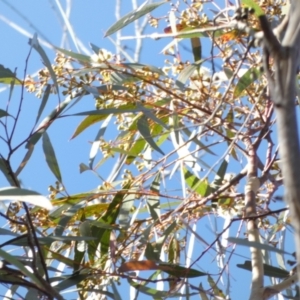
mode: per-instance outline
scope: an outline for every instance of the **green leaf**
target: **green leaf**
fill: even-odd
[[[30,37],[29,42],[30,46],[34,48],[39,54],[41,57],[43,61],[43,62],[49,71],[51,78],[52,79],[56,89],[58,95],[59,97],[59,87],[57,81],[56,75],[53,70],[51,63],[44,50],[39,44],[36,33],[32,39]]]
[[[15,176],[18,177],[21,172],[28,162],[34,150],[34,146],[33,144],[29,144],[28,147],[28,149],[25,155],[24,156],[24,157],[15,173]]]
[[[60,212],[58,220],[55,220],[57,224],[57,225],[54,231],[54,235],[57,236],[62,236],[64,230],[67,225],[74,216],[74,215],[78,213],[79,209],[83,208],[81,207],[87,204],[84,201],[84,200],[80,200],[82,201],[75,205],[68,204],[64,205],[61,206],[59,210],[55,211],[56,214]],[[52,213],[50,216],[52,217]]]
[[[203,181],[202,181],[194,175],[186,168],[184,166],[184,177],[186,182],[191,189],[200,195],[204,197],[208,195],[211,191],[208,183],[207,180]]]
[[[133,193],[127,195],[122,202],[118,218],[120,226],[125,229],[130,227],[130,217],[129,217],[131,209],[133,208],[135,199],[136,199],[136,195]]]
[[[74,249],[74,256],[73,271],[74,273],[79,270],[81,265],[82,265],[84,261],[85,251],[84,252],[86,243],[81,241],[76,241]],[[80,246],[83,245],[83,250],[82,252]]]
[[[153,194],[154,195],[147,196],[147,206],[154,221],[159,220],[160,218],[160,203],[159,198],[160,186],[161,174],[162,173],[158,172],[153,181],[150,187],[150,189]]]
[[[77,53],[67,50],[57,47],[55,47],[58,51],[78,61],[79,62],[84,63],[88,63],[89,65],[92,61],[90,57],[82,54]]]
[[[230,237],[228,239],[229,242],[244,246],[258,248],[258,249],[270,251],[284,254],[288,254],[292,256],[292,254],[283,250],[282,250],[270,245],[258,243],[259,242],[251,242],[245,239]]]
[[[90,45],[95,54],[97,54],[98,55],[101,49],[102,48],[100,48],[92,43],[90,43]]]
[[[260,69],[261,68],[254,67],[252,68],[250,68],[239,80],[236,86],[234,91],[233,96],[235,98],[239,97],[245,89],[246,89],[256,80],[261,77],[262,73]]]
[[[136,113],[141,112],[142,108],[130,108],[126,109],[118,108],[107,108],[109,109],[104,109],[88,111],[83,112],[79,113],[72,114],[72,116],[78,116],[95,115],[104,115],[115,114],[132,113]]]
[[[39,140],[43,134],[48,128],[52,123],[52,121],[58,117],[64,110],[69,104],[70,102],[74,100],[73,96],[67,96],[65,100],[58,105],[52,111],[49,115],[42,120],[40,124],[36,130],[32,135],[26,145],[27,150],[31,145],[35,145]],[[79,96],[78,98],[82,97],[83,96]]]
[[[153,139],[151,135],[147,119],[148,118],[144,115],[143,115],[138,119],[137,123],[137,127],[140,133],[149,145],[154,149],[163,155],[165,155],[163,151],[159,148]]]
[[[199,71],[201,65],[203,61],[204,60],[200,60],[184,68],[179,75],[177,79],[177,82],[180,82],[180,84],[184,85],[186,82],[195,71]]]
[[[71,138],[72,139],[79,135],[81,133],[86,129],[91,126],[97,123],[106,119],[108,115],[113,114],[118,114],[128,112],[128,110],[136,110],[135,106],[132,104],[127,104],[120,106],[117,108],[110,108],[106,109],[96,110],[96,112],[102,112],[99,114],[91,114],[89,115],[79,124]]]
[[[175,230],[177,225],[177,221],[175,221],[169,225],[167,229],[163,232],[163,235],[155,242],[153,248],[154,246],[154,252],[158,254],[159,255],[158,258],[159,258],[161,253],[163,249],[164,244],[167,238],[169,238],[170,234]]]
[[[14,187],[6,187],[0,189],[0,201],[10,200],[15,201],[20,201],[25,202],[42,207],[49,210],[52,209],[52,205],[48,198],[45,197],[38,193],[37,192],[26,189]]]
[[[207,31],[199,32],[190,32],[196,29],[193,27],[187,27],[185,28],[179,32],[178,33],[177,38],[184,39],[188,39],[204,37],[208,37],[211,36],[207,33],[210,31],[211,31],[209,27],[207,27]],[[217,37],[220,32],[224,32],[221,30],[216,30],[215,33],[215,37]]]
[[[263,264],[264,271],[264,275],[276,278],[280,278],[282,279],[287,278],[290,274],[288,271],[283,269],[266,264]],[[252,266],[251,261],[247,260],[243,263],[245,264],[237,264],[237,267],[250,271],[252,271]]]
[[[111,237],[111,230],[105,230],[101,238],[100,243],[100,248],[102,260],[102,265],[101,263],[102,268],[105,268],[107,258],[108,260],[109,258],[109,253]]]
[[[168,1],[165,1],[154,3],[147,4],[148,0],[139,7],[133,11],[129,13],[116,22],[114,25],[109,28],[105,34],[105,38],[106,37],[118,31],[146,14],[151,12],[153,10],[161,5],[166,3]]]
[[[76,137],[86,129],[91,126],[99,122],[104,120],[107,116],[108,115],[90,115],[86,117],[77,127],[71,138],[72,139]]]
[[[0,158],[0,169],[3,174],[11,186],[15,186],[16,184],[13,177],[12,178],[10,167],[9,169],[9,164],[2,158]]]
[[[95,229],[93,233],[92,226],[93,226],[88,219],[87,221],[82,222],[79,227],[79,232],[81,236],[90,236],[95,238],[95,240],[91,241],[87,241],[85,245],[87,245],[87,251],[90,262],[94,260],[95,253],[95,250],[97,246],[98,242],[96,241],[99,240],[99,236],[96,236],[95,231]],[[103,228],[102,230],[98,230],[98,234],[101,232],[102,235],[105,230]]]
[[[165,76],[165,74],[162,70],[155,66],[146,64],[134,63],[122,63],[122,67],[121,71],[124,67],[124,66],[128,68],[133,70],[134,71],[138,70],[142,70],[146,69],[151,71],[152,72],[156,73],[162,76]]]
[[[115,300],[122,300],[122,297],[120,295],[119,291],[118,291],[115,283],[113,282],[115,281],[111,281],[111,285],[113,293],[113,295]]]
[[[219,168],[216,175],[214,180],[213,185],[218,186],[222,185],[223,179],[224,181],[224,175],[225,177],[226,171],[228,166],[229,156],[226,156]]]
[[[0,228],[0,235],[9,235],[14,236],[18,236],[20,235],[16,233],[11,231],[11,230],[6,229],[2,228]]]
[[[135,141],[134,141],[132,146],[128,151],[129,154],[126,159],[126,163],[127,165],[131,164],[134,159],[141,153],[144,148],[146,144],[146,140],[142,138],[140,138]]]
[[[253,0],[242,0],[241,2],[243,6],[250,7],[248,8],[253,8],[255,10],[254,14],[256,14],[254,15],[258,17],[265,14],[264,13],[264,12],[258,4]]]
[[[199,294],[201,298],[201,300],[209,300],[202,285],[202,283],[200,283],[199,286]]]
[[[200,61],[202,57],[202,48],[200,38],[191,38],[191,43],[192,49],[194,60],[194,62]]]
[[[15,74],[10,69],[6,68],[1,64],[0,65],[0,83],[9,84],[11,84],[12,81],[15,81],[15,84],[19,84],[18,85],[22,84],[22,81],[17,78]]]
[[[234,124],[234,114],[233,109],[230,109],[225,119],[228,124]],[[226,141],[229,147],[231,143],[230,140],[235,137],[234,131],[233,133],[232,130],[228,128],[226,128],[226,136],[230,139]],[[234,147],[231,147],[230,153],[232,157],[238,161],[238,157]]]
[[[0,257],[1,257],[6,261],[17,268],[20,271],[26,276],[28,276],[32,281],[34,283],[38,286],[43,289],[44,288],[43,285],[36,276],[19,261],[13,256],[9,254],[5,251],[1,249],[0,250]]]
[[[212,155],[216,156],[216,155],[213,151],[209,149],[209,145],[206,145],[200,141],[198,136],[196,135],[191,139],[192,132],[188,129],[190,128],[182,128],[182,131],[187,135],[189,139],[200,147],[199,151],[200,150],[203,150],[208,153]]]
[[[226,76],[228,80],[230,80],[234,73],[233,72],[230,68],[226,67],[223,68],[223,69]]]
[[[170,241],[169,243],[168,250],[168,263],[172,264],[173,263],[179,262],[180,258],[180,245],[177,239],[173,236]]]
[[[170,130],[169,126],[166,124],[160,119],[156,117],[154,113],[150,110],[143,108],[142,110],[145,116],[150,119],[154,121],[156,123],[160,125],[165,128],[165,129]]]
[[[182,278],[193,278],[203,276],[209,275],[206,273],[204,273],[195,269],[188,268],[177,265],[164,263],[159,263],[159,270],[161,270],[171,275]]]
[[[0,118],[10,116],[10,114],[8,114],[5,110],[1,109],[0,110]]]
[[[105,93],[109,91],[116,90],[114,91],[121,90],[125,90],[129,89],[121,85],[109,85],[111,86],[106,85],[96,86],[92,86],[84,85],[83,87],[88,93],[94,95],[92,96],[98,97]]]
[[[178,298],[182,296],[185,297],[185,295],[178,293],[172,293],[171,295],[169,291],[162,291],[154,289],[138,283],[129,278],[128,277],[128,281],[130,285],[137,289],[137,291],[138,291],[144,294],[148,295],[152,297],[152,299],[158,299],[175,298],[180,299]]]
[[[88,252],[91,260],[93,260],[99,244],[101,243],[101,257],[106,256],[108,252],[109,248],[110,236],[112,229],[108,229],[100,228],[97,225],[93,224],[91,226],[92,237],[96,237],[96,241],[89,242]],[[120,210],[121,205],[126,194],[124,191],[126,191],[130,188],[129,184],[123,188],[125,189],[117,193],[112,201],[109,205],[105,213],[102,218],[96,221],[97,223],[109,225],[115,224]],[[105,261],[102,262],[105,264]]]
[[[219,288],[217,284],[209,274],[208,278],[208,282],[212,289],[215,297],[218,296],[220,296],[217,298],[222,299],[226,299],[224,294],[220,288]]]
[[[83,274],[76,273],[70,276],[64,276],[65,280],[60,281],[55,287],[56,290],[61,291],[62,291],[68,288],[75,286],[81,282],[81,281],[86,279],[91,275],[87,274],[89,273]],[[55,279],[54,277],[53,279]]]
[[[49,84],[47,84],[46,88],[43,95],[43,98],[40,105],[36,119],[36,125],[44,109],[49,97],[51,89],[51,85]]]
[[[70,245],[72,241],[81,242],[91,241],[95,239],[94,237],[88,236],[49,236],[45,237],[39,237],[38,240],[41,245],[51,245],[52,242],[58,241],[64,244],[68,244]],[[16,239],[16,238],[6,242],[5,244],[23,246],[28,246],[29,244],[27,236],[25,236],[18,239]]]
[[[43,142],[43,149],[46,159],[46,161],[50,169],[59,182],[62,182],[62,179],[58,163],[56,158],[55,153],[53,148],[49,137],[47,133],[45,132],[44,131],[42,140]]]
[[[73,205],[80,203],[82,201],[90,200],[91,199],[96,199],[94,198],[98,197],[99,193],[88,192],[86,193],[81,193],[68,196],[60,197],[53,200],[52,201],[53,205],[58,205],[61,207],[62,204],[66,204]],[[54,217],[55,212],[53,212],[50,214]],[[61,213],[61,212],[59,212],[56,217],[62,214]]]
[[[130,188],[130,185],[129,184],[125,186],[124,189],[117,193],[110,204],[106,212],[102,218],[101,219],[106,223],[111,224],[115,223],[119,213],[120,207],[126,194],[125,192]]]
[[[157,262],[160,260],[160,251],[159,253],[149,241],[146,246],[145,253],[145,257],[149,260]]]
[[[133,74],[124,74],[117,72],[112,72],[110,75],[110,79],[113,84],[118,84],[120,85],[128,83],[135,83],[141,81],[141,78],[138,77]]]

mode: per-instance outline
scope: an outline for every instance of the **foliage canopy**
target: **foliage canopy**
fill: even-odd
[[[189,1],[146,3],[123,17],[106,31],[108,36],[145,17],[152,28],[150,34],[131,36],[134,40],[144,38],[163,39],[167,43],[162,52],[166,57],[164,65],[151,65],[129,59],[121,49],[114,54],[91,43],[92,55],[85,55],[58,47],[55,62],[51,63],[35,36],[30,41],[30,51],[37,50],[45,66],[35,78],[28,76],[23,80],[4,66],[0,66],[0,82],[10,84],[12,94],[16,84],[41,99],[34,126],[20,144],[13,145],[12,140],[19,116],[11,114],[9,105],[0,111],[1,124],[6,133],[1,139],[9,148],[7,157],[1,152],[0,168],[10,186],[18,188],[19,194],[12,194],[25,202],[29,192],[22,188],[18,178],[31,156],[38,142],[42,143],[46,161],[57,181],[49,187],[51,202],[24,204],[12,201],[3,217],[9,221],[10,230],[2,229],[2,233],[14,236],[1,246],[0,256],[4,259],[6,268],[1,268],[0,281],[16,287],[27,287],[27,298],[42,295],[47,298],[65,298],[59,294],[75,286],[79,299],[87,299],[93,295],[115,299],[122,299],[118,284],[127,285],[136,292],[136,297],[147,295],[155,299],[196,296],[201,299],[225,299],[235,287],[231,282],[232,268],[236,266],[235,256],[242,245],[263,253],[262,273],[270,278],[270,287],[264,291],[270,296],[281,291],[288,296],[295,296],[294,277],[290,273],[293,258],[289,257],[293,251],[284,242],[287,230],[291,228],[287,210],[281,198],[282,178],[275,129],[274,105],[269,96],[267,79],[264,74],[261,48],[256,48],[260,30],[259,15],[266,15],[270,22],[280,22],[288,4],[284,1],[261,1],[243,0],[240,8],[230,5],[220,9],[214,2]],[[71,195],[64,183],[61,170],[47,130],[56,120],[76,116],[82,117],[71,138],[76,138],[92,126],[99,126],[99,130],[92,143],[88,163],[80,163],[80,172],[92,172],[99,177],[99,186],[92,190]],[[76,104],[91,95],[95,102],[95,110],[72,112]],[[239,260],[237,267],[243,272],[252,271],[248,249]],[[12,164],[12,156],[22,145],[26,145],[25,157],[16,169]],[[45,119],[40,120],[50,96],[57,98],[57,104]],[[24,256],[15,256],[1,249],[10,245],[22,247]],[[180,44],[190,45],[189,59],[185,60],[186,53]],[[9,198],[7,188],[0,192],[0,200]],[[210,227],[210,236],[206,238],[200,233],[206,230],[204,224]],[[158,14],[163,6],[170,7],[165,15]],[[275,284],[291,281],[279,290]],[[7,120],[11,119],[14,125],[8,131]],[[212,260],[214,265],[206,265],[204,260]],[[109,169],[105,178],[101,168]],[[230,229],[234,238],[228,239]],[[162,25],[167,18],[169,25]]]

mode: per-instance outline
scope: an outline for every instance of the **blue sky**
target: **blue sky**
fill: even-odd
[[[27,32],[31,37],[37,30],[40,32],[39,37],[43,37],[53,45],[61,47],[62,39],[62,24],[56,1],[52,0],[46,1],[2,1],[0,3],[0,32],[2,39],[2,45],[0,51],[0,63],[14,71],[16,67],[18,76],[23,78],[26,57],[28,56],[29,49]],[[51,126],[48,132],[55,150],[60,167],[64,183],[70,193],[82,192],[93,189],[101,183],[98,178],[90,172],[79,174],[79,164],[83,162],[87,164],[90,150],[90,143],[94,138],[99,128],[97,125],[89,129],[83,134],[73,140],[69,139],[82,118],[76,117],[60,120]],[[115,48],[113,44],[108,38],[104,38],[104,33],[115,21],[115,1],[91,1],[72,1],[72,7],[71,14],[69,19],[74,31],[82,44],[89,50],[89,42],[115,53]],[[30,161],[20,176],[23,186],[37,191],[43,194],[47,194],[47,189],[50,184],[54,184],[55,179],[47,167],[42,150],[41,142],[38,144]],[[24,99],[24,105],[20,122],[17,131],[15,143],[18,143],[31,128],[34,121],[40,100],[26,92]],[[159,65],[165,58],[159,53],[170,40],[162,40],[156,41],[149,39],[145,40],[140,61],[147,64]],[[250,273],[233,267],[232,282],[234,288],[233,299],[237,299],[247,291],[248,296],[250,277]],[[27,74],[35,74],[42,66],[41,59],[37,53],[33,51],[29,60]],[[94,99],[89,95],[77,106],[71,111],[90,110],[94,109]],[[215,238],[204,220],[197,225],[197,232],[202,235],[209,241]],[[57,103],[57,97],[51,96],[43,116],[46,116]],[[25,154],[25,149],[23,147],[16,153],[13,159],[16,168]],[[1,94],[1,108],[5,107],[8,95],[8,89],[4,90],[4,86],[0,86]],[[14,92],[11,107],[15,110],[20,96],[20,89],[16,88]],[[122,15],[132,10],[131,1],[124,0],[121,9]],[[214,264],[212,252],[211,261],[201,262],[195,266],[202,266],[205,270],[209,270],[209,264]],[[158,16],[169,10],[169,5],[167,4],[152,13]],[[52,62],[55,55],[53,50],[42,45]],[[75,51],[75,47],[69,35],[67,49]],[[105,166],[99,173],[104,177],[110,172],[109,167]],[[0,187],[6,187],[7,183],[1,173],[0,178]],[[124,30],[124,34],[132,34],[132,24]],[[249,257],[249,250],[245,248],[238,252]],[[191,59],[189,51],[181,51],[187,59]],[[236,259],[236,263],[243,263],[244,258]],[[64,8],[66,1],[60,1]],[[149,32],[156,31],[151,28]],[[189,47],[189,42],[184,44]],[[201,277],[199,281],[205,281]],[[199,249],[203,250],[203,245]],[[237,228],[236,224],[232,227]]]
[[[33,1],[14,3],[6,1],[14,6],[14,10],[3,2],[0,2],[1,18],[0,28],[4,43],[1,49],[2,64],[14,71],[16,67],[18,76],[23,77],[25,65],[25,60],[29,52],[28,37],[19,31],[23,30],[31,36],[36,32],[35,28],[40,32],[39,37],[43,36],[47,40],[54,45],[60,47],[62,40],[61,22],[55,1]],[[49,134],[53,145],[64,144],[63,148],[57,147],[57,157],[61,166],[62,173],[70,172],[73,176],[63,175],[66,186],[73,192],[78,192],[78,189],[82,189],[82,182],[90,189],[94,188],[98,180],[95,176],[86,173],[79,177],[78,166],[80,162],[87,162],[90,146],[88,141],[92,141],[96,133],[97,128],[91,128],[87,134],[69,142],[69,140],[80,120],[77,116],[66,121],[60,121],[50,127]],[[104,38],[105,31],[115,22],[114,9],[114,1],[89,1],[89,6],[80,1],[73,1],[70,19],[75,34],[88,51],[92,52],[89,45],[91,43],[108,50],[114,52],[114,46],[108,38]],[[24,186],[32,188],[44,193],[53,179],[52,175],[46,171],[44,167],[35,168],[35,175],[31,174],[32,165],[44,166],[44,159],[40,151],[36,151],[21,177]],[[22,125],[18,128],[20,136],[32,126],[40,100],[26,93],[24,104],[24,110],[29,110],[23,116]],[[161,48],[151,40],[151,53],[147,51],[147,45],[150,41],[146,41],[142,57],[144,63],[153,61],[153,53],[162,60],[162,56],[158,54]],[[33,51],[29,60],[27,74],[34,74],[43,67],[39,54]],[[94,109],[94,102],[92,97],[86,97],[75,111]],[[49,107],[45,111],[44,117],[50,112],[57,100],[52,96],[49,101]],[[41,43],[52,63],[55,53]],[[68,46],[64,46],[69,50],[76,51],[74,44],[68,35]],[[131,5],[123,5],[122,11],[127,12],[132,10]],[[14,98],[18,97],[20,91],[16,89]],[[21,150],[16,156],[16,164],[18,154],[22,157]],[[7,93],[2,93],[3,98],[7,97]],[[42,146],[37,145],[37,150]],[[17,30],[13,28],[17,26]]]

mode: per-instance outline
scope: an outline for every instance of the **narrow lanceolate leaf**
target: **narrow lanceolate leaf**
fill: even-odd
[[[40,105],[36,119],[36,125],[38,121],[39,120],[42,113],[48,100],[50,93],[51,89],[51,85],[49,84],[48,84],[45,89],[43,97]]]
[[[188,170],[188,169],[184,167],[184,177],[187,184],[191,189],[200,195],[204,197],[208,195],[211,191],[209,184],[208,184],[207,180],[202,181]]]
[[[169,238],[172,233],[175,229],[177,225],[177,221],[175,220],[174,222],[170,224],[167,229],[163,232],[163,234],[156,242],[151,244],[149,243],[148,242],[147,247],[145,252],[145,256],[149,259],[159,261],[161,253],[163,250],[164,244],[167,238]]]
[[[8,167],[8,165],[6,161],[4,159],[0,158],[0,170],[3,174],[11,186],[15,186],[14,178],[11,175],[11,171]]]
[[[229,237],[228,240],[229,242],[244,246],[258,248],[258,249],[270,251],[284,254],[288,254],[292,256],[292,254],[286,251],[282,250],[270,245],[256,242],[249,241],[245,239],[239,238]]]
[[[180,259],[180,243],[174,235],[169,242],[168,253],[168,263],[172,264],[177,263],[179,263]]]
[[[186,295],[185,294],[175,293],[170,296],[170,292],[168,291],[163,291],[157,290],[148,286],[140,284],[141,283],[136,282],[130,278],[128,278],[128,283],[135,288],[138,292],[151,296],[152,299],[162,299],[171,298],[169,297],[180,299],[178,298],[182,297],[185,299],[186,299]],[[142,298],[144,297],[139,297]]]
[[[131,219],[130,216],[130,212],[134,205],[134,202],[136,198],[136,195],[132,193],[127,195],[122,202],[120,209],[119,215],[118,220],[119,218],[119,223],[121,227],[125,228],[125,229],[130,227],[130,223]]]
[[[127,112],[136,112],[138,111],[133,104],[127,104],[126,105],[122,105],[117,108],[110,108],[98,110],[95,111],[95,114],[91,112],[91,114],[87,114],[89,115],[79,124],[71,138],[72,139],[79,135],[80,134],[85,130],[91,126],[99,122],[104,120],[111,114],[119,114]]]
[[[161,176],[159,171],[158,173],[154,179],[150,187],[150,189],[153,194],[147,197],[147,206],[150,212],[151,216],[155,221],[160,218],[160,203],[159,196],[160,188],[160,184]]]
[[[101,48],[92,43],[90,43],[90,46],[94,52],[94,53],[98,55],[101,49]]]
[[[48,135],[46,132],[44,132],[42,140],[44,154],[45,154],[46,161],[50,169],[59,182],[62,182],[62,179],[58,163],[56,158],[55,153]]]
[[[259,78],[262,74],[261,70],[259,68],[255,67],[254,68],[250,68],[239,80],[236,86],[233,94],[234,98],[236,98],[240,96],[244,90],[248,88],[255,80],[259,79]]]
[[[116,285],[113,280],[112,282],[111,280],[111,284],[113,293],[113,299],[116,300],[122,300],[123,298],[123,296],[122,298],[118,290],[117,289]]]
[[[177,82],[179,82],[184,85],[190,77],[195,71],[199,70],[200,67],[203,61],[204,60],[201,60],[194,63],[184,68],[179,75],[177,79]]]
[[[192,51],[193,53],[194,58],[194,62],[200,61],[202,57],[202,50],[200,38],[191,38]]]
[[[145,115],[143,115],[137,122],[137,127],[140,133],[149,145],[154,149],[163,155],[165,155],[163,151],[159,148],[153,139],[150,132],[149,125],[147,121],[147,119]]]
[[[199,285],[199,293],[201,300],[209,300],[207,296],[206,295],[205,290],[204,290],[201,282]]]
[[[106,257],[109,250],[110,236],[112,229],[108,228],[100,228],[93,223],[91,227],[92,236],[96,238],[96,240],[88,243],[88,253],[90,260],[93,260],[97,251],[99,245],[101,242],[101,257]],[[123,191],[119,191],[115,196],[111,203],[109,205],[106,212],[101,219],[97,220],[96,222],[102,223],[110,225],[115,224],[120,211],[120,208],[124,198],[126,195]],[[130,184],[128,184],[124,187],[124,191],[128,190],[130,188]],[[105,261],[102,262],[105,264]]]
[[[89,115],[91,116],[87,116],[78,126],[73,134],[71,138],[72,139],[79,135],[81,133],[86,129],[91,126],[99,122],[105,120],[103,119],[107,118],[107,115]]]
[[[51,63],[44,50],[39,44],[36,33],[32,39],[29,39],[29,43],[31,47],[32,47],[38,52],[42,59],[45,65],[49,71],[51,78],[53,80],[58,96],[59,94],[59,89],[57,81],[56,75],[53,70]]]
[[[283,269],[266,264],[263,264],[264,271],[264,275],[276,278],[280,278],[282,279],[287,278],[290,274],[288,271]],[[250,271],[252,271],[252,265],[251,261],[247,260],[243,263],[245,264],[237,264],[237,267]]]
[[[132,146],[128,151],[129,154],[128,155],[126,159],[126,164],[129,165],[130,165],[135,158],[139,155],[144,148],[146,144],[146,141],[142,138],[140,138],[133,142]]]
[[[34,274],[33,272],[32,272],[28,269],[18,260],[13,256],[9,254],[5,251],[1,249],[0,250],[0,257],[2,257],[5,261],[9,263],[13,266],[15,267],[26,276],[28,276],[34,284],[35,283],[38,287],[43,288],[43,286],[41,282],[39,280]]]
[[[126,90],[127,90],[127,88],[123,86],[119,85],[114,85],[106,86],[108,85],[96,86],[92,86],[84,85],[83,87],[85,91],[89,94],[91,94],[96,97],[98,97],[102,95],[108,91]]]
[[[93,169],[93,164],[96,157],[98,153],[101,139],[104,135],[108,127],[110,122],[112,119],[113,115],[109,115],[104,121],[101,126],[97,133],[93,143],[92,144],[90,151],[89,158],[89,168],[92,169]],[[104,160],[106,159],[104,158],[103,158]]]
[[[225,296],[221,289],[219,288],[213,278],[209,275],[207,279],[208,279],[208,282],[212,289],[214,294],[214,296],[218,296],[220,300],[221,299],[225,299]]]
[[[74,95],[70,95],[66,97],[66,99],[54,108],[49,115],[44,118],[40,123],[36,130],[30,138],[27,144],[26,143],[26,148],[28,148],[32,145],[34,145],[38,142],[42,135],[48,128],[52,123],[52,121],[60,115],[70,103],[71,102],[75,100],[73,96]],[[75,97],[81,98],[81,96],[77,96]]]
[[[72,114],[72,116],[76,116],[95,115],[104,115],[115,114],[132,113],[136,113],[141,111],[143,109],[139,108],[130,108],[126,109],[116,108],[106,108],[108,109],[94,110],[90,111],[86,111],[78,113]]]
[[[203,276],[208,275],[207,273],[204,273],[195,269],[188,268],[173,264],[161,263],[159,263],[159,267],[158,269],[163,271],[171,275],[173,275],[177,277],[186,278],[191,278]]]
[[[56,48],[57,50],[65,55],[75,59],[76,60],[82,63],[91,63],[92,61],[90,57],[90,56],[85,55],[77,53],[67,50],[57,47]]]
[[[73,274],[70,276],[66,276],[64,277],[65,279],[59,282],[55,287],[56,290],[58,291],[62,291],[73,286],[78,284],[82,281],[87,279],[89,275],[88,273],[84,274],[80,274],[79,272],[74,274]]]
[[[14,80],[15,82],[15,84],[22,84],[21,80],[19,80],[16,76],[10,69],[6,68],[2,65],[0,63],[0,83],[9,84]]]
[[[218,186],[220,186],[222,183],[228,166],[229,158],[230,157],[226,156],[219,168],[216,175],[214,180],[213,185]]]
[[[18,177],[21,172],[28,162],[34,150],[34,146],[33,144],[29,144],[28,147],[28,149],[24,157],[15,173],[15,176]]]
[[[5,110],[1,109],[0,110],[0,118],[10,116]]]
[[[165,1],[154,3],[147,4],[148,0],[139,7],[133,11],[129,13],[116,22],[114,25],[109,28],[105,34],[105,38],[106,37],[118,31],[134,21],[140,18],[146,14],[149,13],[156,8],[163,4],[167,2],[168,1]]]
[[[34,191],[29,190],[21,188],[11,187],[7,187],[5,188],[1,188],[0,191],[0,201],[10,200],[15,201],[20,201],[29,203],[38,206],[42,207],[49,210],[52,209],[52,205],[49,199]]]
[[[156,123],[160,125],[165,128],[165,129],[170,130],[169,126],[166,124],[160,119],[156,117],[154,113],[151,112],[151,110],[145,109],[143,109],[143,113],[150,119],[151,119]]]

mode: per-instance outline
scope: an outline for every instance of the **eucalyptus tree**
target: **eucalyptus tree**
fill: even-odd
[[[14,127],[2,122],[6,135],[2,140],[9,147],[8,155],[1,154],[1,169],[10,186],[0,191],[1,199],[21,200],[28,204],[11,203],[4,216],[17,236],[1,245],[19,245],[24,251],[25,260],[1,250],[0,254],[14,269],[1,268],[1,282],[13,284],[9,290],[11,295],[22,286],[28,289],[27,297],[40,296],[51,299],[69,297],[58,295],[74,286],[80,299],[106,298],[121,299],[125,289],[132,299],[148,296],[157,299],[172,297],[211,299],[226,299],[244,296],[243,284],[248,287],[250,299],[267,299],[277,296],[297,297],[298,272],[294,268],[294,247],[290,246],[291,237],[287,231],[293,231],[298,249],[300,236],[298,199],[300,174],[298,166],[299,146],[296,116],[298,94],[299,24],[300,4],[295,0],[290,2],[261,0],[259,4],[250,0],[237,1],[234,5],[226,1],[222,8],[215,2],[193,1],[146,2],[138,7],[133,0],[133,11],[121,17],[118,0],[116,8],[117,21],[104,34],[116,44],[115,53],[91,44],[91,55],[56,47],[57,55],[52,65],[36,36],[29,40],[30,50],[39,52],[44,64],[37,77],[18,78],[16,74],[2,66],[0,72],[2,82],[11,83],[11,93],[15,84],[42,99],[35,117],[36,121],[32,129],[17,146],[13,146]],[[80,172],[93,172],[101,183],[91,191],[72,194],[64,183],[55,150],[63,145],[53,146],[48,131],[53,123],[73,117],[82,117],[71,139],[76,139],[91,127],[98,126],[97,134],[92,139],[88,162],[79,164]],[[40,140],[49,169],[57,179],[55,184],[49,183],[49,200],[34,192],[22,188],[19,177]],[[162,43],[163,64],[157,63],[160,54],[151,52],[152,63],[143,62],[143,42]],[[57,99],[57,104],[45,119],[40,119],[50,96]],[[26,144],[24,158],[15,169],[12,161],[12,155]],[[88,97],[94,100],[94,109],[72,111]],[[6,120],[12,117],[9,104],[1,113],[1,119]],[[124,35],[126,25],[135,27],[132,35]],[[133,41],[136,47],[132,56],[126,46]],[[17,124],[21,112],[21,108],[13,118],[13,124]]]

